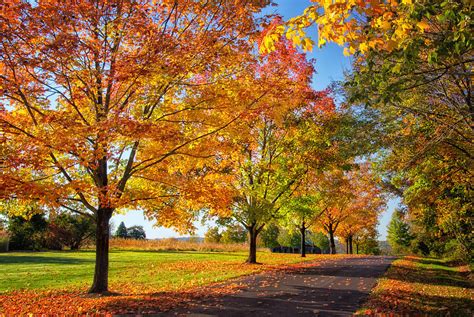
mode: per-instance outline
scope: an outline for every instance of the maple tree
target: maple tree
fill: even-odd
[[[360,1],[356,0],[324,1],[315,0],[301,15],[286,21],[276,17],[267,29],[267,35],[260,45],[261,52],[273,51],[275,43],[285,37],[304,49],[310,50],[315,42],[306,35],[306,30],[314,25],[318,31],[317,45],[321,47],[331,42],[344,46],[344,54],[353,56],[353,71],[343,83],[348,103],[352,106],[363,105],[369,133],[368,138],[382,149],[378,154],[386,158],[384,167],[387,188],[403,198],[413,223],[419,223],[420,234],[433,242],[432,250],[441,249],[440,245],[435,246],[435,236],[454,236],[464,253],[469,255],[472,223],[469,216],[472,176],[472,113],[472,51],[474,47],[472,25],[473,13],[471,1]]]
[[[269,94],[261,100],[270,106],[263,111],[234,127],[240,131],[240,135],[231,140],[237,150],[225,159],[230,169],[229,185],[233,191],[230,217],[241,224],[247,229],[249,238],[249,252],[248,263],[256,263],[257,236],[271,220],[279,217],[280,210],[301,184],[308,168],[311,156],[321,160],[317,155],[317,142],[310,143],[306,148],[299,146],[309,140],[304,137],[307,121],[313,121],[314,128],[323,121],[316,121],[334,112],[334,103],[326,92],[314,92],[309,86],[313,69],[311,63],[306,60],[304,54],[298,52],[287,43],[280,43],[280,49],[269,54],[263,61],[260,74],[290,82],[286,84],[279,83],[278,87],[289,87],[288,91],[279,90],[278,99]],[[268,64],[285,65],[286,69],[273,74],[269,71]],[[308,135],[315,135],[324,128],[319,128]],[[274,86],[273,80],[269,85]]]
[[[352,239],[357,233],[365,228],[375,228],[377,221],[377,217],[385,205],[385,198],[373,173],[367,163],[353,164],[352,169],[347,172],[338,168],[327,171],[320,177],[318,187],[318,207],[321,212],[314,227],[323,229],[329,236],[330,244],[330,253],[335,255],[335,235],[345,239],[348,247],[348,253],[352,253]]]
[[[307,7],[302,14],[285,21],[278,17],[269,25],[266,36],[261,43],[260,48],[263,53],[275,49],[275,43],[279,41],[284,37],[306,50],[311,50],[315,41],[306,35],[306,29],[315,26],[318,31],[317,46],[321,47],[331,42],[340,45],[345,45],[344,54],[349,55],[357,53],[365,54],[370,51],[384,52],[405,51],[418,51],[420,44],[429,49],[429,54],[424,56],[430,60],[444,59],[465,50],[469,50],[473,48],[471,23],[472,17],[472,4],[468,1],[420,1],[406,0],[376,1],[354,0],[310,0],[314,3]],[[435,32],[441,29],[446,32]],[[438,24],[434,28],[433,23]]]
[[[359,164],[359,170],[351,172],[351,184],[354,196],[348,208],[348,215],[340,224],[338,232],[338,236],[345,240],[346,246],[346,253],[353,254],[353,239],[359,239],[359,234],[366,234],[375,231],[378,217],[385,206],[385,197],[373,174],[368,165],[369,163],[364,164]]]
[[[326,100],[329,105],[319,111],[313,111],[306,114],[306,117],[298,122],[298,134],[293,136],[291,150],[306,153],[305,160],[306,170],[305,174],[301,177],[300,184],[290,198],[282,206],[281,215],[281,220],[292,232],[296,227],[300,234],[300,253],[302,257],[306,257],[306,230],[313,226],[322,212],[318,205],[320,199],[318,182],[321,175],[325,170],[329,170],[346,155],[349,154],[342,145],[343,141],[343,125],[341,121],[346,115],[336,109],[332,101]]]
[[[96,264],[93,284],[89,292],[102,293],[108,290],[108,266],[109,220],[117,209],[138,209],[162,225],[173,226],[182,231],[192,228],[193,211],[212,202],[217,206],[226,201],[226,196],[211,174],[224,129],[261,105],[259,101],[265,93],[254,71],[255,58],[251,41],[256,35],[255,15],[267,1],[217,1],[204,3],[184,0],[159,2],[141,1],[91,1],[67,2],[58,7],[57,1],[42,1],[36,4],[25,1],[11,1],[2,5],[1,17],[0,72],[2,147],[1,197],[4,204],[16,204],[25,208],[9,209],[10,213],[23,214],[31,202],[57,210],[66,210],[93,217],[97,223]]]
[[[300,253],[301,257],[306,257],[306,234],[307,230],[311,227],[318,218],[320,214],[320,210],[316,206],[314,197],[307,195],[292,198],[285,207],[287,210],[285,219],[289,226],[290,230],[295,228],[299,231],[300,235]]]

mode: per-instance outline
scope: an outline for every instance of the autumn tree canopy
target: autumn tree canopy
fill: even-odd
[[[91,292],[107,292],[109,220],[116,209],[138,209],[161,224],[175,227],[183,231],[191,227],[192,211],[209,202],[222,203],[227,196],[221,195],[220,184],[212,181],[211,173],[225,128],[264,105],[260,101],[269,91],[264,79],[257,76],[258,62],[254,54],[252,42],[257,34],[255,15],[266,1],[221,1],[204,3],[192,1],[90,1],[66,2],[58,6],[57,1],[42,1],[36,4],[25,1],[12,1],[2,7],[1,21],[0,72],[2,142],[2,200],[17,200],[21,204],[36,203],[92,216],[97,222],[97,253],[95,277]],[[222,199],[208,199],[217,196]]]

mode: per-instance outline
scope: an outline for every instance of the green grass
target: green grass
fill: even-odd
[[[168,290],[172,290],[215,282],[269,268],[273,265],[281,265],[295,263],[303,260],[295,254],[273,254],[262,252],[258,254],[258,259],[266,265],[249,265],[243,264],[247,254],[240,252],[183,252],[161,251],[136,251],[111,251],[109,279],[112,290],[131,292]],[[73,287],[86,288],[91,284],[94,268],[95,255],[93,251],[63,252],[13,252],[0,254],[0,292],[7,292],[22,289],[64,289]],[[314,259],[316,256],[310,256],[306,259]]]

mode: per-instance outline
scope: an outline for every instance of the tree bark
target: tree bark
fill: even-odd
[[[352,254],[353,254],[353,241],[352,236],[349,236],[348,243],[349,241],[349,253]]]
[[[334,237],[334,232],[333,230],[329,230],[330,246],[330,254],[336,254],[336,249]]]
[[[257,237],[258,233],[257,231],[256,224],[252,224],[252,225],[247,227],[247,228],[249,235],[249,254],[246,263],[252,264],[256,264],[257,263],[256,259],[257,243]]]
[[[104,293],[108,292],[108,280],[109,258],[109,226],[110,226],[109,222],[113,211],[109,208],[104,208],[97,211],[96,240],[96,257],[95,270],[94,275],[93,284],[88,293]]]
[[[305,239],[305,233],[306,231],[305,222],[303,222],[301,227],[298,229],[300,229],[301,237],[301,252],[300,250],[301,257],[306,257]]]

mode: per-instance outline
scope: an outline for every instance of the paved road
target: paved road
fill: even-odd
[[[193,303],[185,309],[169,312],[165,315],[195,316],[221,316],[226,317],[239,316],[349,316],[356,311],[367,296],[379,277],[385,272],[394,258],[390,257],[361,257],[347,259],[331,260],[298,270],[288,272],[266,273],[241,278],[237,280],[240,284],[246,285],[241,292],[205,302]]]

